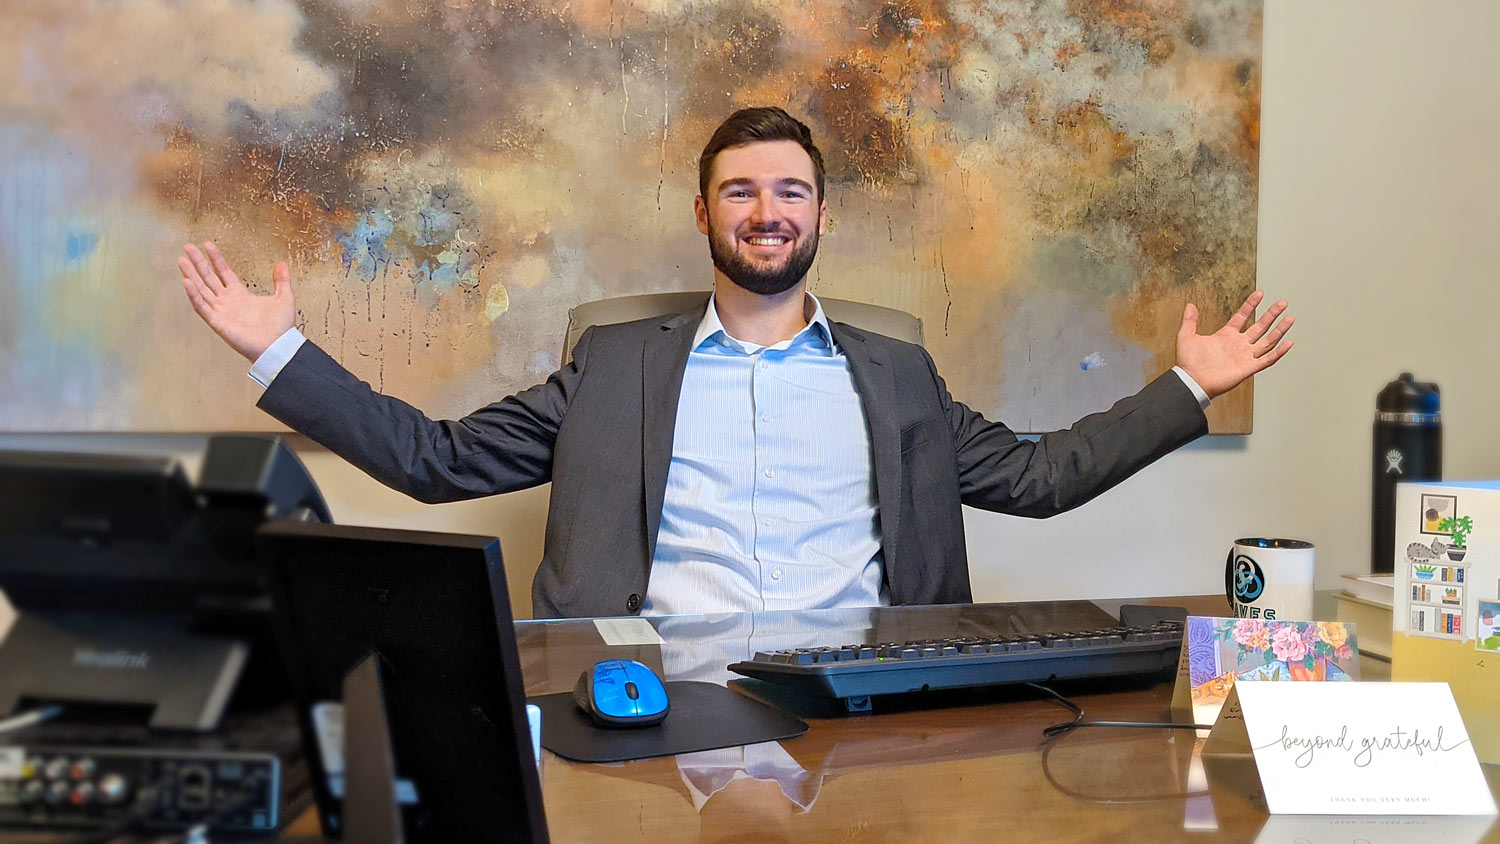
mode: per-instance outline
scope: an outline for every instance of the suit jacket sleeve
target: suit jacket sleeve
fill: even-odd
[[[1171,451],[1207,433],[1207,420],[1195,397],[1175,373],[1166,372],[1137,393],[1121,400],[1108,410],[1084,417],[1068,429],[1042,435],[1038,441],[1021,440],[1004,424],[992,422],[951,397],[928,359],[954,439],[962,503],[978,508],[1028,517],[1048,517],[1080,506]]]
[[[582,379],[593,329],[587,330],[577,342],[573,361],[541,384],[451,421],[434,421],[404,401],[377,393],[310,342],[304,343],[262,396],[257,406],[298,432],[302,433],[388,486],[428,504],[462,500],[537,486],[551,479],[553,449],[561,422]]]

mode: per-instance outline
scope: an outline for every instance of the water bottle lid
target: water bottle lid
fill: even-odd
[[[1412,372],[1403,372],[1398,379],[1388,383],[1377,395],[1377,413],[1426,414],[1439,414],[1440,400],[1439,388],[1436,383],[1415,381]]]

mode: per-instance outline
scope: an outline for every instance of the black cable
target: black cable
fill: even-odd
[[[1053,725],[1044,729],[1043,734],[1046,740],[1041,755],[1040,765],[1045,779],[1055,789],[1066,796],[1099,804],[1121,805],[1177,801],[1192,797],[1206,796],[1211,792],[1205,790],[1177,792],[1126,797],[1107,797],[1085,794],[1066,787],[1056,779],[1051,769],[1050,758],[1052,751],[1062,742],[1058,740],[1081,727],[1116,727],[1146,729],[1208,729],[1199,725],[1170,722],[1094,721],[1085,721],[1082,707],[1054,690],[1036,683],[1026,683],[1031,687],[1046,693],[1056,702],[1075,713],[1074,720]]]
[[[207,841],[207,835],[224,817],[249,805],[256,797],[255,793],[247,789],[239,793],[234,800],[228,801],[186,829],[180,837],[172,840],[169,844],[194,844],[201,841]]]
[[[137,805],[131,812],[108,826],[93,830],[68,840],[66,844],[105,844],[118,837],[132,833],[144,822],[151,807]]]
[[[1043,729],[1043,736],[1050,740],[1067,734],[1078,728],[1091,727],[1106,727],[1148,729],[1175,729],[1208,730],[1212,727],[1190,723],[1117,721],[1107,720],[1085,721],[1083,709],[1076,703],[1050,688],[1036,683],[1026,683],[1025,685],[1049,694],[1053,700],[1076,714],[1073,720],[1052,725]]]
[[[64,707],[60,705],[48,705],[18,715],[0,720],[0,735],[27,729],[38,724],[56,717],[64,711]]]

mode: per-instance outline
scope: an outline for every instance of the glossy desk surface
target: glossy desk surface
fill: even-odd
[[[1373,818],[1374,827],[1323,827],[1317,832],[1280,830],[1254,802],[1253,769],[1196,764],[1194,732],[1177,730],[1089,729],[1046,743],[1042,728],[1071,718],[1069,712],[1032,689],[1014,688],[950,696],[942,706],[885,705],[878,697],[874,714],[854,716],[798,710],[811,727],[805,736],[782,742],[610,765],[578,764],[544,751],[541,770],[547,819],[553,842],[941,842],[1259,842],[1283,844],[1334,842],[1500,842],[1500,825],[1460,818],[1391,838],[1393,818]],[[735,681],[735,688],[755,696],[767,690],[724,669],[758,650],[1017,631],[1013,625],[1065,628],[1076,613],[1117,615],[1121,600],[1018,605],[996,615],[995,605],[662,617],[647,620],[663,643],[607,646],[594,620],[536,621],[516,624],[527,695],[569,691],[583,669],[604,658],[639,658],[670,680]],[[1083,705],[1089,719],[1168,721],[1172,686],[1161,682],[1119,682],[1083,689],[1058,687]],[[1223,597],[1158,599],[1148,603],[1184,606],[1197,615],[1225,615]],[[315,814],[307,811],[282,835],[282,841],[320,842]],[[1366,680],[1389,679],[1389,664],[1366,658],[1362,668]],[[1485,767],[1492,787],[1500,794],[1500,769]]]
[[[861,717],[797,712],[811,725],[807,734],[795,740],[613,765],[577,764],[543,751],[542,777],[549,828],[553,842],[927,842],[1008,841],[1109,842],[1136,841],[1255,842],[1269,817],[1251,801],[1254,787],[1234,768],[1205,784],[1194,773],[1195,736],[1191,731],[1089,729],[1047,744],[1041,730],[1071,715],[1032,689],[1012,689],[957,696],[939,707],[886,706]],[[607,646],[593,621],[521,622],[517,627],[528,696],[570,690],[582,670],[602,658],[636,658],[659,670],[667,680],[731,680],[751,694],[725,666],[768,649],[996,632],[987,606],[659,617],[650,620],[663,644]],[[1170,682],[1135,682],[1082,691],[1074,695],[1092,719],[1169,721]],[[1004,617],[1043,629],[1077,611],[1117,613],[1121,601],[1025,605]],[[1444,841],[1500,841],[1500,831],[1467,821]],[[1223,598],[1176,598],[1152,602],[1186,606],[1196,614],[1223,615]],[[1366,659],[1365,679],[1388,679],[1388,664]],[[1299,840],[1267,829],[1266,842]],[[316,822],[305,816],[297,830],[315,833]],[[1305,837],[1309,844],[1357,837]],[[1500,772],[1487,769],[1493,787],[1500,787]]]

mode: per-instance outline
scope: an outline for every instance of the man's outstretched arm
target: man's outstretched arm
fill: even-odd
[[[541,384],[454,421],[434,421],[399,399],[381,395],[296,332],[289,274],[283,262],[273,270],[274,294],[259,296],[244,286],[212,242],[200,249],[188,245],[178,263],[184,287],[195,310],[218,335],[253,363],[252,374],[267,389],[257,405],[293,429],[310,437],[383,483],[426,503],[453,501],[530,487],[550,480],[555,434],[583,371],[590,339],[587,333],[575,347],[574,362]]]
[[[971,506],[1023,516],[1046,517],[1080,506],[1171,451],[1208,432],[1202,407],[1185,380],[1167,372],[1133,395],[1122,399],[1109,409],[1083,418],[1066,430],[1045,434],[1036,442],[1021,440],[1002,424],[991,422],[950,397],[939,379],[939,389],[954,437],[962,501]],[[1212,399],[1280,360],[1293,345],[1282,340],[1294,321],[1284,301],[1276,302],[1260,320],[1251,320],[1263,294],[1257,290],[1222,328],[1210,335],[1197,334],[1198,310],[1189,303],[1179,330],[1177,364]]]

